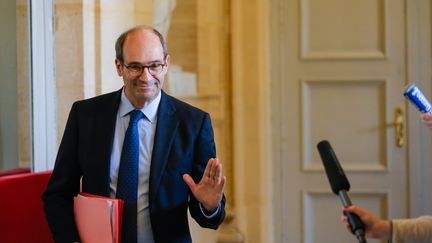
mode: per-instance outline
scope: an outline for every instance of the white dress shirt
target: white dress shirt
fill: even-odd
[[[161,98],[161,91],[158,95],[150,104],[141,109],[145,117],[138,122],[139,144],[139,171],[137,203],[137,243],[153,243],[154,241],[151,226],[149,211],[149,190],[150,168],[153,147],[157,121],[157,113]],[[115,198],[116,193],[119,167],[122,148],[126,131],[127,130],[130,117],[129,117],[128,113],[135,109],[126,96],[123,88],[121,99],[117,114],[113,144],[111,155],[110,172],[110,196]]]

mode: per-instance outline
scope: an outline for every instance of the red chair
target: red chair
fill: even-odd
[[[49,243],[54,242],[51,235],[43,210],[43,203],[41,197],[42,192],[45,190],[52,171],[46,171],[48,172],[28,173],[5,176],[0,177],[0,242],[5,243]]]
[[[29,173],[31,172],[30,168],[15,168],[13,169],[5,170],[1,170],[0,173],[0,177],[5,176],[19,174],[25,173]]]

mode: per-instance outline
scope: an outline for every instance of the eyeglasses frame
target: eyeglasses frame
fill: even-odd
[[[141,69],[142,70],[134,74],[134,76],[141,76],[146,68],[150,75],[155,76],[161,74],[164,69],[167,65],[166,60],[164,60],[164,63],[154,64],[150,65],[146,65],[134,64],[134,66],[140,66]],[[131,70],[132,66],[133,65],[128,65],[123,62],[121,62],[121,65],[125,67],[130,74],[134,73],[136,71]],[[154,73],[150,68],[155,66],[162,66],[162,67],[158,73]]]

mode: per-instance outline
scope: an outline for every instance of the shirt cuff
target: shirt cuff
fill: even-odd
[[[210,212],[209,212],[205,209],[201,203],[199,203],[199,206],[202,213],[206,218],[211,219],[215,217],[216,217],[216,216],[219,212],[220,208],[220,204],[219,204],[214,212],[209,215]]]

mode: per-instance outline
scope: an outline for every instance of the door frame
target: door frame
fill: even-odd
[[[416,217],[425,214],[431,214],[432,194],[430,187],[432,184],[432,155],[431,151],[432,143],[432,138],[430,129],[421,124],[418,111],[406,102],[407,120],[408,171],[409,195],[408,202],[409,208],[408,212],[410,217]],[[431,67],[432,67],[431,56],[432,56],[431,49],[432,44],[431,39],[432,4],[430,0],[406,0],[406,20],[407,46],[406,50],[407,64],[407,82],[415,82],[421,87],[426,96],[432,98]]]

